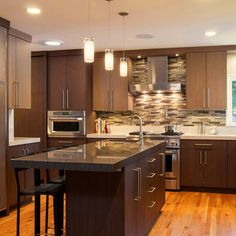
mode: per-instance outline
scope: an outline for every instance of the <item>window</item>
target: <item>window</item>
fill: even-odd
[[[227,80],[227,115],[226,120],[227,126],[236,126],[236,76],[232,76],[234,77],[228,77]]]

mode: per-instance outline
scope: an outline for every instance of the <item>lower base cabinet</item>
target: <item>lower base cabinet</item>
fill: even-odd
[[[39,152],[39,143],[34,143],[32,144],[21,145],[13,146],[9,147],[8,151],[7,160],[7,190],[8,208],[11,208],[15,206],[17,202],[16,198],[17,196],[17,191],[15,173],[14,169],[11,165],[10,161],[12,158],[16,158],[32,154]],[[25,188],[33,186],[34,182],[34,177],[32,168],[28,170],[22,171],[19,174],[21,188]],[[32,199],[29,197],[23,197],[21,198],[22,202],[29,201]]]
[[[228,168],[227,141],[197,140],[182,140],[181,143],[181,186],[196,187],[219,188],[227,188],[227,170]]]
[[[236,141],[228,141],[228,188],[236,189],[236,158],[235,153],[236,155]]]
[[[125,235],[129,235],[142,236],[147,235],[160,213],[162,208],[165,203],[165,196],[164,155],[164,150],[162,150],[155,155],[142,159],[136,163],[132,164],[126,168],[125,173],[125,206],[126,211],[125,214]]]

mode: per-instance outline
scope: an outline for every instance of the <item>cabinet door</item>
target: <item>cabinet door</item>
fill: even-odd
[[[204,165],[205,163],[204,172],[204,186],[208,187],[223,188],[227,186],[227,142],[225,141],[215,141],[211,150],[204,150]]]
[[[203,173],[202,158],[203,153],[199,150],[195,150],[194,148],[181,148],[181,186],[201,187],[203,183]]]
[[[65,56],[61,56],[59,57],[49,57],[48,60],[48,110],[61,110],[66,109],[66,76],[65,78],[66,70],[66,60]]]
[[[115,58],[114,61],[114,69],[111,73],[111,109],[115,111],[126,111],[129,109],[128,104],[129,104],[128,95],[128,77],[122,77],[120,76],[119,67],[119,62],[120,62],[119,58]]]
[[[187,54],[187,72],[186,93],[186,99],[187,99],[186,103],[187,109],[205,109],[206,107],[206,90],[207,92],[206,83],[206,54],[204,53],[189,53],[191,54]]]
[[[17,106],[16,95],[16,56],[16,38],[10,35],[9,34],[8,58],[8,74],[9,72],[8,81],[8,107],[13,109],[14,108]]]
[[[101,58],[96,58],[96,59],[93,66],[93,109],[96,111],[109,111],[110,109],[110,73],[112,72],[105,71],[104,59],[103,57]]]
[[[208,52],[207,55],[207,105],[208,109],[226,109],[226,92],[227,74],[226,70],[227,66],[227,53],[225,52]]]
[[[1,67],[0,74],[0,81],[6,81],[6,73],[7,63],[6,65],[7,59],[7,29],[2,27],[0,27],[0,56],[1,54],[0,61],[0,69]]]
[[[78,55],[80,56],[66,56],[66,104],[66,108],[70,110],[85,110],[86,99],[86,85],[85,68],[85,64],[83,60],[83,55]]]
[[[17,95],[17,108],[19,108],[30,109],[31,107],[31,43],[25,41],[20,39],[16,38],[16,69]]]
[[[236,160],[235,156],[236,150],[236,141],[228,141],[228,187],[231,188],[236,188]]]
[[[6,104],[7,106],[6,99],[6,85],[5,83],[0,81],[0,131],[0,144],[1,142],[0,149],[0,192],[1,190],[0,199],[0,211],[4,209],[6,209],[7,205],[6,194],[6,145],[7,133],[6,126],[7,128],[6,117]]]

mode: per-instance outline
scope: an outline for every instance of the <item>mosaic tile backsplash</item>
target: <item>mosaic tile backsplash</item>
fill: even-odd
[[[206,125],[219,126],[225,126],[226,122],[226,111],[191,111],[185,109],[186,105],[186,98],[185,94],[186,82],[186,59],[183,57],[172,57],[168,59],[168,82],[181,82],[182,92],[168,92],[152,94],[141,94],[134,97],[134,112],[126,112],[122,113],[118,112],[112,113],[98,112],[98,117],[109,119],[110,123],[114,125],[128,125],[132,123],[130,117],[134,114],[140,115],[143,119],[145,125],[158,125],[171,124],[169,123],[180,125],[195,125],[199,122],[204,121]],[[133,75],[135,81],[144,81],[147,77],[148,72],[146,66],[148,62],[144,59],[140,60],[133,61]]]

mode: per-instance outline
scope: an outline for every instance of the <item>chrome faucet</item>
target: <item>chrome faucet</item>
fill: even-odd
[[[204,121],[200,121],[199,123],[198,121],[198,134],[205,134],[205,125]]]
[[[142,128],[143,122],[141,116],[137,115],[133,115],[135,116],[132,116],[132,120],[135,118],[139,119],[139,124],[140,128],[139,133],[139,139],[142,144],[143,142],[143,135]]]

